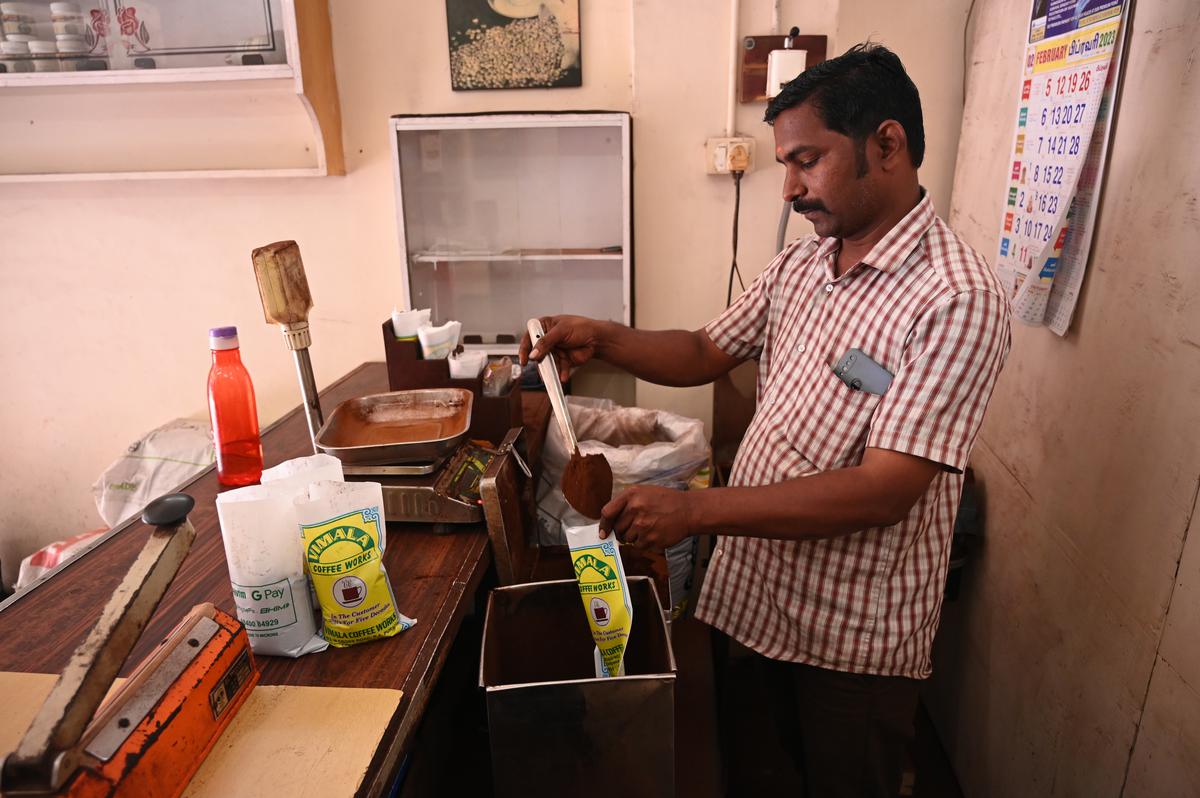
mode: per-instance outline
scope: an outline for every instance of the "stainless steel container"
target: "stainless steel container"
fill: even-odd
[[[348,400],[338,405],[318,432],[314,442],[321,451],[339,458],[345,465],[395,465],[436,462],[451,454],[465,439],[470,426],[473,401],[472,391],[459,388],[441,388],[402,391],[371,395]]]
[[[668,798],[674,795],[674,709],[675,663],[667,627],[652,580],[646,576],[628,578],[633,615],[632,631],[625,658],[627,677],[594,678],[593,644],[575,580],[531,583],[498,588],[490,594],[484,626],[480,682],[486,691],[495,796],[602,798]]]

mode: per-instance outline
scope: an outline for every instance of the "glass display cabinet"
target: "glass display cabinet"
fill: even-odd
[[[514,354],[528,317],[570,312],[632,324],[630,116],[622,112],[575,112],[393,117],[392,124],[396,192],[401,250],[405,255],[404,298],[409,308],[431,308],[433,322],[462,321],[465,346],[499,354]]]
[[[0,2],[5,46],[0,49],[0,74],[12,77],[31,72],[95,72],[150,69],[186,69],[200,67],[256,66],[287,63],[283,28],[284,22],[280,0],[211,0],[202,4],[189,0],[83,0],[79,2],[42,2]]]
[[[328,8],[325,0],[83,0],[73,2],[0,2],[0,138],[7,144],[0,152],[0,182],[143,177],[300,176],[344,173],[340,112],[333,69]]]

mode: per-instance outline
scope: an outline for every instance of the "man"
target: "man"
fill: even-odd
[[[931,674],[930,650],[939,615],[952,529],[967,460],[1010,342],[1007,301],[988,265],[939,220],[916,175],[925,150],[919,95],[897,56],[882,46],[862,45],[808,70],[783,88],[765,112],[786,174],[783,193],[817,232],[790,244],[732,306],[702,330],[651,332],[578,317],[545,318],[546,335],[532,351],[526,339],[521,352],[537,360],[553,349],[564,371],[595,356],[660,385],[695,385],[712,381],[745,359],[758,359],[757,409],[740,447],[729,487],[684,493],[653,487],[630,487],[605,506],[601,525],[629,545],[662,549],[692,534],[720,534],[696,611],[697,616],[769,660],[784,663],[799,700],[799,761],[809,796],[897,796],[905,747],[912,735],[918,682]],[[879,365],[893,376],[889,386],[865,390],[842,381],[833,369],[850,349],[860,349],[859,366]]]

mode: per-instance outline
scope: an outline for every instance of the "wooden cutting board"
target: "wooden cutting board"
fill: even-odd
[[[257,685],[214,747],[184,793],[189,798],[244,798],[285,795],[289,798],[319,798],[354,795],[400,701],[403,691],[386,689],[277,686]],[[0,759],[14,749],[56,681],[58,675],[0,672],[0,699],[6,711],[0,714]]]

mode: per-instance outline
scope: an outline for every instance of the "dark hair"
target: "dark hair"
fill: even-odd
[[[865,139],[886,120],[896,120],[905,129],[908,152],[915,168],[922,164],[925,147],[923,121],[919,93],[897,55],[884,46],[867,42],[853,47],[841,56],[816,64],[783,86],[779,94],[769,102],[764,120],[771,125],[781,112],[809,101],[829,129],[852,138],[859,147],[860,157],[864,159],[860,168],[865,171]]]

